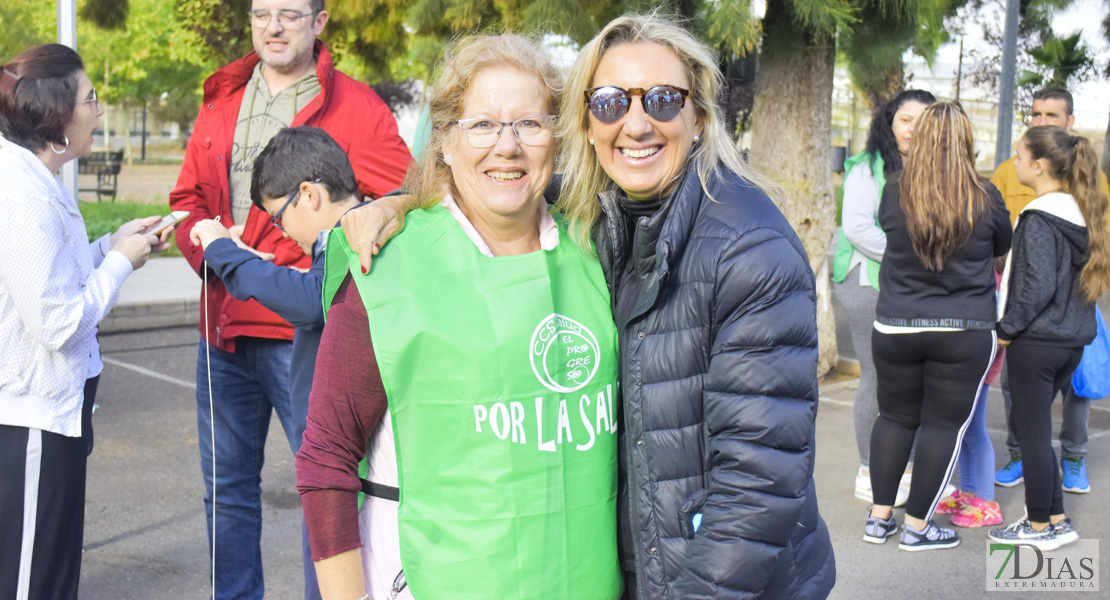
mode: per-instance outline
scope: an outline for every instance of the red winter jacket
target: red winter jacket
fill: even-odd
[[[222,223],[229,227],[233,224],[229,196],[229,165],[235,126],[246,86],[260,58],[253,53],[216,71],[204,84],[204,100],[188,145],[184,163],[176,187],[169,197],[171,210],[189,210],[191,215],[176,228],[176,243],[195,271],[200,273],[204,256],[202,249],[189,240],[190,231],[198,220],[220,217]],[[348,152],[362,195],[376,198],[400,186],[412,157],[398,133],[396,123],[389,109],[369,87],[337,71],[325,46],[316,41],[317,72],[322,88],[318,97],[296,115],[291,126],[308,125],[323,128]],[[243,302],[230,297],[220,279],[209,270],[207,278],[207,303],[202,292],[199,329],[210,344],[226,351],[234,351],[234,338],[242,336],[292,340],[294,328],[280,317],[253,300]],[[252,205],[243,234],[243,241],[259,251],[273,253],[275,264],[309,268],[311,261],[293,240],[284,238],[282,232],[273,226],[267,214]],[[205,305],[208,311],[208,331],[205,331]]]

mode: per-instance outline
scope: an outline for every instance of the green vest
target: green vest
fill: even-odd
[[[838,283],[845,280],[849,272],[855,248],[847,238],[842,228],[838,236],[833,265],[833,280]],[[863,162],[869,161],[872,174],[878,183],[880,195],[885,184],[884,163],[881,155],[875,154],[872,161],[872,155],[865,151],[846,159],[845,164],[844,179],[846,183],[848,175],[854,167]],[[864,264],[867,269],[868,278],[874,290],[879,290],[879,270],[880,262],[864,256]],[[846,198],[846,194],[842,194],[842,203]],[[878,218],[876,214],[875,219],[878,226]]]
[[[560,242],[554,250],[504,257],[484,257],[445,208],[411,212],[403,232],[376,256],[371,275],[363,275],[344,235],[329,235],[324,288],[326,308],[349,270],[365,304],[376,357],[388,400],[395,438],[400,494],[398,521],[403,569],[414,597],[425,600],[482,598],[604,600],[619,597],[622,583],[617,557],[616,477],[617,347],[607,288],[598,260],[573,245],[559,215]]]

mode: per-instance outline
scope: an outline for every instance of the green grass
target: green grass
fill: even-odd
[[[169,210],[162,205],[125,202],[80,202],[79,206],[85,222],[90,241],[117,230],[121,225],[133,219],[166,214]],[[181,256],[180,250],[172,242],[170,248],[155,256],[162,257]]]

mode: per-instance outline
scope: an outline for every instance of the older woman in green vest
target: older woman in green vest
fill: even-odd
[[[596,255],[571,242],[561,215],[550,212],[542,196],[553,171],[556,149],[553,133],[560,83],[558,73],[535,43],[516,35],[469,37],[453,45],[428,100],[432,134],[423,160],[411,169],[405,186],[423,206],[409,215],[404,231],[380,251],[368,276],[343,232],[333,232],[327,242],[324,305],[330,308],[319,352],[304,443],[297,459],[298,479],[322,593],[326,599],[417,598],[613,599],[620,595],[621,581],[616,552],[617,341],[605,281]],[[358,465],[364,454],[369,460],[361,481]],[[366,502],[358,509],[356,493],[367,492]]]
[[[842,227],[838,236],[833,266],[834,294],[847,314],[851,338],[860,367],[860,381],[854,404],[854,420],[860,463],[855,482],[855,497],[872,502],[869,462],[871,431],[878,413],[876,390],[876,374],[870,342],[879,290],[878,271],[886,245],[886,236],[877,222],[879,202],[887,176],[900,171],[919,117],[928,104],[935,102],[935,97],[927,91],[907,90],[894,97],[872,119],[865,151],[850,157],[845,163],[842,210]],[[902,506],[908,497],[909,477],[905,477],[897,495],[895,506]]]

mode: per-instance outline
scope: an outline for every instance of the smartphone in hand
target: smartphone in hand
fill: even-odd
[[[190,211],[174,211],[164,217],[156,224],[147,228],[141,233],[159,236],[167,228],[178,223],[190,215]]]

